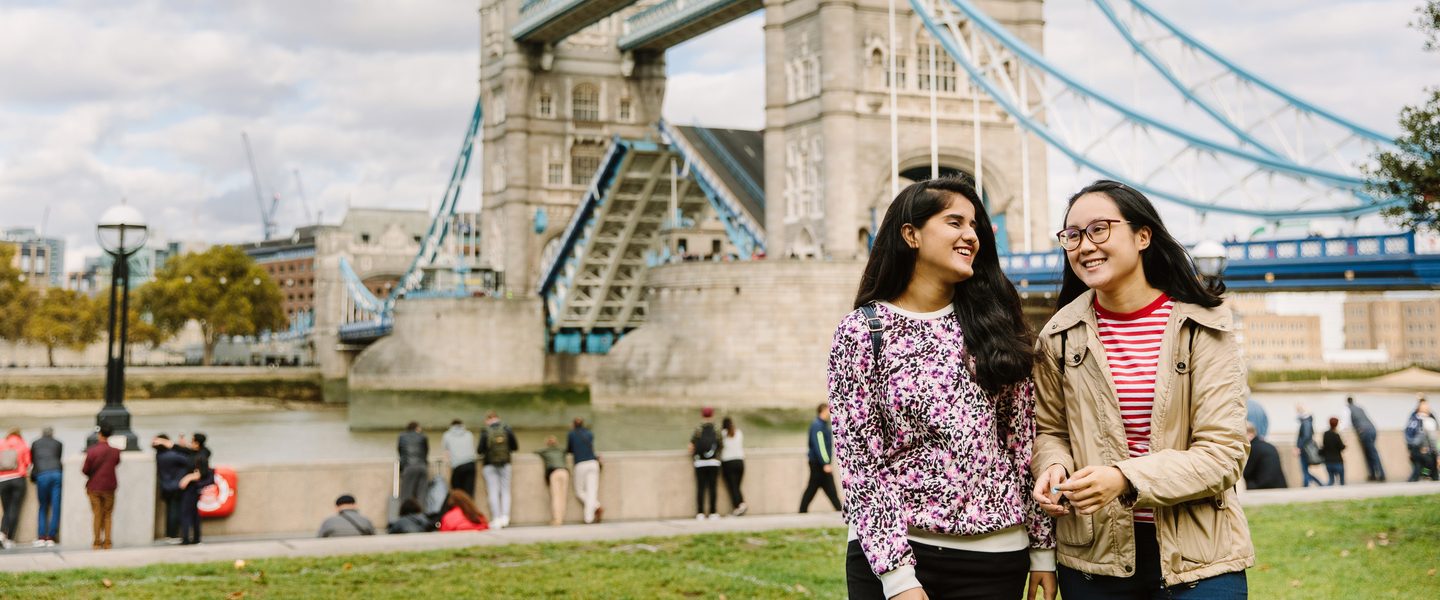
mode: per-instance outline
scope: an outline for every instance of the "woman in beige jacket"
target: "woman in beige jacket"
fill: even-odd
[[[1033,498],[1057,521],[1060,594],[1067,600],[1144,598],[1227,599],[1248,597],[1244,570],[1255,562],[1247,524],[1233,488],[1242,473],[1249,446],[1245,433],[1244,366],[1231,327],[1231,313],[1220,305],[1224,285],[1203,286],[1184,248],[1168,233],[1151,202],[1140,192],[1114,181],[1098,181],[1071,197],[1059,241],[1066,253],[1058,312],[1040,333],[1034,378],[1038,389]]]

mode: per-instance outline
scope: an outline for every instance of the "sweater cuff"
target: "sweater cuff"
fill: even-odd
[[[1032,571],[1051,572],[1056,571],[1056,553],[1055,549],[1038,548],[1030,548],[1029,553],[1030,565],[1029,570]]]
[[[921,587],[921,585],[916,576],[915,567],[911,565],[906,565],[878,575],[882,585],[885,598],[891,598],[906,590]]]

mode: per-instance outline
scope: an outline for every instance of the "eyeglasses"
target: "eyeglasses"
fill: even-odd
[[[1112,225],[1122,223],[1129,225],[1129,221],[1113,219],[1101,219],[1092,222],[1083,228],[1070,227],[1057,232],[1056,236],[1062,248],[1067,251],[1073,251],[1081,245],[1082,233],[1093,243],[1097,245],[1105,243],[1110,237]]]

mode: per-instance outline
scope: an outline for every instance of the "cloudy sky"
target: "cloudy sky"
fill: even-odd
[[[98,253],[92,232],[99,212],[123,198],[141,209],[166,239],[223,242],[254,240],[260,236],[260,219],[239,135],[248,131],[265,187],[283,196],[279,217],[282,232],[313,219],[337,222],[348,205],[427,208],[441,196],[476,94],[477,26],[474,0],[345,1],[333,0],[179,3],[156,0],[4,0],[0,10],[0,227],[41,227],[69,244],[67,269],[79,269],[81,257]],[[1407,27],[1420,0],[1335,1],[1323,0],[1208,1],[1152,0],[1153,5],[1238,62],[1304,97],[1390,134],[1399,107],[1418,100],[1425,85],[1440,85],[1440,56],[1422,54],[1420,35]],[[675,122],[751,128],[763,128],[763,60],[760,15],[753,15],[672,51],[665,115]],[[1101,17],[1083,0],[1047,1],[1047,54],[1105,90],[1129,90],[1130,57],[1098,35]],[[1052,190],[1068,188],[1079,176],[1062,166],[1052,168]],[[295,170],[303,180],[310,216],[296,194]],[[479,203],[472,185],[463,207]]]

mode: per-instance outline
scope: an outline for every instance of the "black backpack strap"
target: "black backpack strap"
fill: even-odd
[[[872,304],[865,304],[859,308],[866,319],[872,345],[872,354],[878,367],[882,355],[884,324],[878,316],[875,306]]]
[[[359,531],[364,536],[374,535],[377,532],[372,528],[363,526],[343,511],[339,513],[339,515],[347,521]]]

